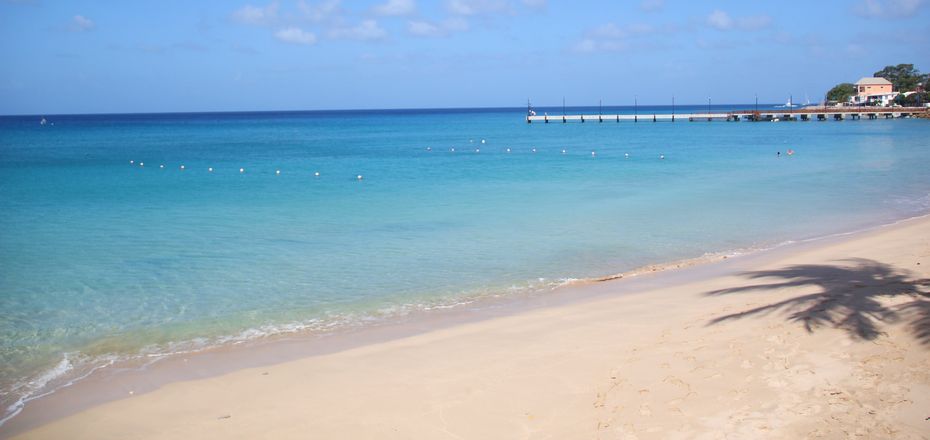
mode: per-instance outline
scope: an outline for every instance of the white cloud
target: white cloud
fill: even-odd
[[[609,23],[593,29],[588,32],[588,36],[592,38],[619,39],[638,35],[651,33],[655,30],[651,25],[639,23],[632,24],[621,27],[611,23]]]
[[[737,19],[737,26],[741,29],[750,31],[762,29],[768,27],[772,21],[771,17],[767,15],[757,15],[755,16],[750,16]]]
[[[415,36],[422,37],[444,37],[449,35],[454,32],[468,31],[469,27],[468,22],[462,19],[451,18],[438,22],[421,21],[417,20],[408,22],[408,33]]]
[[[312,45],[316,43],[317,39],[316,35],[310,32],[305,31],[297,27],[289,27],[277,31],[274,35],[280,41],[293,44],[308,45]]]
[[[469,16],[492,13],[503,12],[509,10],[509,5],[507,1],[501,0],[446,0],[446,9],[451,13],[455,15]]]
[[[664,0],[643,0],[640,4],[640,9],[647,12],[653,12],[662,10],[664,7]]]
[[[385,3],[374,7],[373,10],[376,14],[384,16],[403,16],[413,14],[416,10],[416,5],[414,0],[389,0]]]
[[[707,18],[707,24],[715,28],[722,30],[727,30],[733,27],[733,21],[729,14],[723,11],[719,10],[714,10]]]
[[[626,50],[631,47],[627,41],[621,40],[599,40],[591,38],[585,38],[580,41],[570,48],[573,52],[582,53],[607,52],[614,52]]]
[[[762,29],[768,27],[772,21],[771,17],[766,15],[761,15],[733,18],[726,11],[716,10],[707,16],[706,23],[710,26],[719,30],[725,30],[738,29],[746,31],[752,31]]]
[[[545,9],[548,3],[547,0],[522,0],[522,3],[526,6],[533,9]]]
[[[636,23],[619,26],[613,23],[607,23],[587,31],[582,39],[570,47],[570,51],[578,53],[611,52],[621,51],[632,49],[636,39],[636,45],[640,45],[643,41],[636,38],[655,34],[660,31],[650,24]],[[668,33],[673,32],[673,28],[666,26],[662,32]]]
[[[347,39],[367,41],[378,40],[384,39],[387,35],[387,31],[380,27],[376,21],[371,19],[363,21],[357,25],[352,27],[341,27],[332,29],[328,34],[330,38],[339,39]]]
[[[860,16],[868,18],[905,18],[914,16],[923,5],[925,0],[862,0],[853,7],[853,12]]]
[[[408,24],[408,32],[413,35],[427,37],[436,37],[446,35],[445,31],[438,26],[432,23],[424,21],[410,21]]]
[[[341,11],[340,5],[342,0],[323,0],[317,3],[309,3],[304,0],[299,0],[296,5],[303,15],[304,18],[314,22],[319,22],[328,20],[339,15]]]
[[[95,28],[95,23],[90,19],[82,15],[75,15],[72,19],[71,24],[69,28],[71,31],[78,32],[88,31]]]
[[[254,25],[260,25],[269,24],[274,21],[277,16],[278,6],[278,2],[276,1],[264,7],[260,7],[249,5],[244,6],[238,10],[234,11],[232,15],[234,19],[242,23]]]

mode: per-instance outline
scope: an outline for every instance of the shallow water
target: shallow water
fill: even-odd
[[[285,331],[324,331],[514,292],[544,291],[566,280],[607,275],[650,264],[740,249],[763,248],[783,242],[861,228],[925,212],[930,204],[930,122],[912,119],[778,123],[719,122],[525,124],[521,109],[497,110],[397,111],[69,116],[48,117],[54,125],[39,125],[37,117],[0,117],[0,367],[0,403],[14,410],[23,397],[49,390],[94,368],[126,357],[193,349]]]

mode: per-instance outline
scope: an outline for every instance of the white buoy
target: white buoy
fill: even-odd
[[[245,169],[244,171],[244,168],[240,168],[239,171],[240,173],[244,173]]]
[[[665,158],[664,154],[661,154],[659,158],[661,159],[665,159]]]
[[[180,169],[183,170],[185,169],[185,166],[184,165],[180,165]]]
[[[451,149],[451,152],[455,152],[455,148],[453,146]]]
[[[163,165],[162,163],[159,167],[162,169],[166,168],[165,167],[164,163]]]
[[[480,149],[478,149],[476,148],[475,152],[478,153],[480,153]]]
[[[363,180],[363,176],[359,174],[358,176],[357,174],[357,180]]]
[[[592,151],[591,154],[592,156],[596,156],[596,152],[594,151]]]
[[[134,160],[130,160],[129,162],[130,164],[134,164]]]
[[[144,167],[144,163],[142,162],[140,162],[139,165],[140,167]]]
[[[320,176],[320,172],[316,171],[314,174],[315,177],[319,177]]]
[[[532,153],[536,153],[537,151],[537,149],[536,148],[532,148]]]
[[[561,152],[561,154],[566,154],[566,150],[564,149],[562,149]]]
[[[483,138],[481,141],[481,144],[485,144],[486,142],[485,138],[484,140]]]
[[[426,149],[427,151],[431,151],[432,150],[431,147],[427,147]]]
[[[510,153],[511,152],[511,148],[507,148],[506,151],[506,152]]]
[[[629,153],[626,153],[624,154],[625,158],[629,158]]]
[[[208,169],[209,170],[207,171],[212,173],[214,171],[213,167],[209,167]]]
[[[281,173],[281,171],[280,170],[276,170],[276,175],[280,175]]]

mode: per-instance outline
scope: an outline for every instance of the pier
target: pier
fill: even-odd
[[[899,107],[895,108],[875,107],[814,107],[810,108],[756,111],[752,110],[738,110],[726,112],[686,113],[619,114],[526,115],[526,123],[539,122],[547,123],[554,122],[566,123],[571,122],[658,122],[695,121],[728,121],[732,122],[745,121],[824,121],[829,120],[840,121],[848,119],[888,119],[927,115],[930,109],[918,107]]]

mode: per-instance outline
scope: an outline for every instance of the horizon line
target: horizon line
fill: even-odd
[[[34,113],[0,114],[0,117],[42,117],[65,116],[100,116],[167,115],[225,114],[281,113],[308,113],[343,112],[347,113],[358,112],[374,112],[381,111],[386,112],[399,111],[445,111],[468,110],[525,110],[527,106],[505,107],[493,107],[421,107],[371,108],[341,109],[312,109],[290,110],[208,110],[186,111],[153,111],[131,112],[99,112],[77,113]],[[563,108],[624,108],[647,107],[673,107],[671,104],[605,105],[596,105],[568,105]],[[757,104],[751,103],[722,103],[720,104],[712,104],[711,107],[744,105],[751,106]],[[562,105],[546,105],[544,106],[532,106],[532,108],[561,109]],[[675,107],[706,106],[706,104],[681,104],[675,103]],[[760,106],[781,105],[780,103],[759,103]]]

